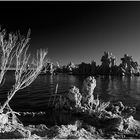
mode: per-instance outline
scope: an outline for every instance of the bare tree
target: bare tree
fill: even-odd
[[[30,33],[30,29],[26,37],[21,35],[20,34],[19,32],[15,34],[9,33],[8,35],[5,29],[3,30],[2,31],[0,27],[0,86],[2,83],[6,72],[10,67],[12,61],[16,62],[15,63],[15,83],[12,88],[8,93],[7,99],[4,103],[0,108],[0,133],[9,132],[10,132],[16,129],[18,131],[22,134],[27,135],[25,136],[30,137],[31,133],[29,130],[26,130],[16,116],[17,113],[12,110],[9,105],[10,101],[13,97],[19,90],[23,89],[31,84],[37,77],[40,73],[42,69],[46,64],[48,62],[47,55],[47,50],[45,49],[41,49],[37,51],[36,56],[37,57],[31,57],[31,55],[27,53],[28,47],[29,47]],[[33,67],[29,67],[27,66],[32,66]]]
[[[37,77],[40,73],[42,69],[47,62],[47,50],[45,49],[41,49],[37,51],[36,57],[33,58],[32,59],[30,54],[27,54],[27,52],[29,45],[29,43],[30,29],[26,37],[22,36],[19,33],[18,36],[15,36],[16,40],[15,38],[16,50],[14,52],[15,59],[16,64],[15,77],[15,84],[14,84],[12,89],[11,90],[8,94],[8,98],[7,99],[3,105],[0,110],[0,112],[3,112],[4,108],[8,105],[10,101],[13,97],[19,90],[23,89],[31,84]],[[28,67],[30,63],[34,63],[34,66],[32,67]],[[6,61],[5,63],[7,64],[7,60],[4,61]],[[2,60],[3,62],[3,59]],[[31,59],[33,60],[30,60]]]

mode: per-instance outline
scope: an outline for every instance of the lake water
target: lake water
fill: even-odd
[[[53,75],[41,75],[28,87],[21,91],[17,92],[13,99],[10,102],[10,106],[17,111],[34,111],[45,110],[48,104],[47,100],[48,96],[48,94],[54,94],[55,90],[56,84],[58,84],[58,93],[62,93],[68,91],[69,87],[73,85],[77,86],[81,91],[81,89],[83,81],[86,77],[87,76],[78,76],[62,74],[51,76]],[[97,76],[99,77],[95,77],[97,81],[97,85],[94,92],[97,96],[98,93],[100,99],[106,101],[121,101],[126,105],[131,106],[135,106],[137,110],[135,117],[138,120],[140,120],[140,77],[114,77],[108,76],[110,77],[104,76]],[[13,75],[13,73],[9,72],[8,73],[5,78],[4,84],[1,86],[0,91],[0,100],[2,104],[6,99],[6,96],[11,87],[14,82]]]

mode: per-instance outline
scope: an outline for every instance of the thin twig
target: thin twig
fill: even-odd
[[[57,83],[55,91],[55,97],[54,95],[53,105],[54,105],[56,97],[56,96],[58,89],[58,83]]]

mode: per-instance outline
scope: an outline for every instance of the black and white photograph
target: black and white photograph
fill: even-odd
[[[60,139],[110,139],[114,140],[121,139],[140,139],[140,1],[86,1],[13,1],[0,1],[0,139],[31,139],[35,140]]]

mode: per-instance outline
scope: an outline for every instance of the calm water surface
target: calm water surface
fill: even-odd
[[[48,103],[47,98],[48,100],[48,94],[54,94],[56,84],[58,84],[58,93],[62,93],[68,90],[70,86],[74,85],[78,87],[81,91],[82,84],[85,77],[86,76],[77,76],[60,74],[58,75],[53,76],[47,75],[41,75],[28,87],[23,90],[19,91],[10,102],[11,107],[19,111],[25,111],[44,110],[46,106],[47,107]],[[140,77],[108,77],[98,76],[100,77],[96,77],[97,83],[94,93],[99,95],[99,98],[105,101],[116,101],[120,100],[121,101],[125,104],[131,106],[135,106],[137,110],[137,112],[135,116],[136,119],[140,120]],[[13,82],[14,84],[13,73],[9,72],[6,76],[4,84],[1,86],[0,91],[0,100],[2,104],[6,99],[6,95],[12,86]]]

